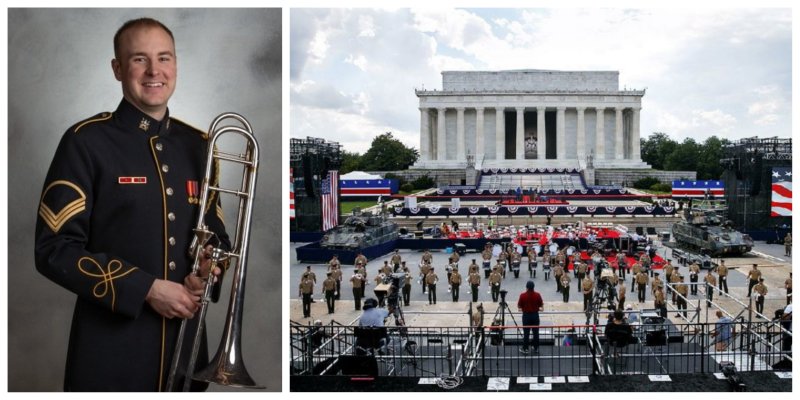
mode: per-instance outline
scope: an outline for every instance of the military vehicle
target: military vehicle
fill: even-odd
[[[359,209],[355,209],[352,215],[347,218],[343,224],[333,228],[325,233],[320,244],[321,248],[336,249],[356,250],[374,246],[394,240],[398,238],[399,232],[397,224],[387,218],[384,213],[375,214],[368,212],[363,212]]]
[[[692,207],[691,201],[684,213],[684,219],[673,225],[672,234],[679,247],[699,252],[712,257],[739,255],[752,251],[753,241],[751,237],[733,229],[730,221],[724,221],[718,213],[725,210],[719,207],[712,208]]]

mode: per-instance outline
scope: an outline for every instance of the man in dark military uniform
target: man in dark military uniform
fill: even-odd
[[[342,276],[341,265],[333,267],[330,272],[332,277],[335,281],[335,299],[338,300],[340,299],[341,287]]]
[[[686,319],[687,313],[686,311],[687,307],[687,297],[689,292],[687,286],[684,282],[684,277],[679,275],[678,276],[678,282],[674,285],[675,291],[678,295],[676,301],[677,308],[680,312],[682,309],[682,314]]]
[[[354,274],[351,276],[350,281],[352,285],[352,290],[354,299],[355,309],[356,311],[361,310],[361,299],[363,296],[363,287],[364,279],[360,272],[359,273],[360,269],[354,269]]]
[[[561,264],[557,263],[553,269],[553,274],[556,285],[556,290],[558,294],[562,291],[561,280],[561,276],[565,273]]]
[[[400,267],[400,264],[402,260],[401,256],[399,255],[399,251],[397,248],[391,258],[391,262],[393,270],[393,271],[397,271]]]
[[[765,298],[768,292],[767,286],[764,283],[764,278],[759,278],[759,282],[755,285],[753,289],[756,293],[756,299],[755,303],[757,312],[763,314]]]
[[[430,267],[430,272],[426,275],[425,282],[428,286],[428,290],[429,304],[436,304],[436,285],[438,281],[438,276],[434,271],[434,267]]]
[[[409,306],[410,302],[411,288],[413,279],[408,268],[404,266],[404,283],[402,289],[402,297],[404,306]]]
[[[452,301],[456,303],[459,299],[460,286],[462,282],[462,277],[459,272],[457,268],[454,268],[449,278],[449,282],[451,289]]]
[[[654,308],[658,309],[660,314],[663,318],[667,318],[668,312],[667,314],[667,310],[666,299],[663,290],[663,288],[659,286],[656,289],[654,293]]]
[[[181,318],[193,318],[199,308],[204,285],[203,279],[191,273],[194,258],[188,253],[198,215],[203,212],[205,224],[214,235],[197,253],[202,277],[209,269],[208,251],[212,246],[226,250],[231,247],[222,220],[218,196],[212,194],[205,209],[199,210],[200,190],[206,165],[207,139],[205,134],[171,117],[167,105],[176,85],[177,68],[174,39],[170,30],[158,21],[145,18],[126,22],[114,37],[115,57],[111,64],[115,78],[121,82],[123,99],[114,113],[102,113],[74,125],[63,136],[54,156],[43,186],[36,228],[35,258],[37,270],[51,280],[77,295],[68,349],[64,387],[68,391],[159,391],[165,388]],[[204,337],[196,365],[203,366],[207,360],[207,348]],[[198,322],[193,319],[186,330],[193,335]],[[192,390],[203,390],[208,384],[192,384]],[[192,346],[184,346],[187,356]],[[175,386],[183,387],[182,377]],[[213,174],[211,185],[218,185]]]
[[[475,259],[472,259],[472,263],[469,265],[468,270],[468,275],[473,273],[474,272],[478,272],[479,268],[477,264]]]
[[[716,271],[718,275],[718,289],[721,294],[723,290],[727,294],[728,292],[727,278],[728,272],[728,268],[724,265],[724,260],[720,260],[720,264],[716,267]]]
[[[532,245],[527,248],[529,276],[535,278],[537,266],[537,255],[535,250]]]
[[[310,265],[306,267],[306,271],[303,273],[302,278],[307,278],[312,280],[315,285],[316,283],[316,277],[315,273],[311,270],[311,266]]]
[[[620,251],[617,255],[617,266],[619,277],[624,280],[626,276],[627,263],[626,258],[624,252]]]
[[[696,262],[689,266],[689,273],[691,286],[690,287],[690,291],[692,295],[697,295],[698,291],[698,286],[700,267]]]
[[[489,279],[490,289],[491,294],[493,302],[498,302],[500,291],[502,279],[501,273],[499,269],[495,269],[490,275]]]
[[[705,288],[706,296],[706,302],[707,306],[711,306],[711,302],[713,301],[713,297],[714,289],[716,286],[716,279],[712,273],[713,272],[709,269],[706,276],[705,275],[704,281],[706,284]]]
[[[761,271],[759,271],[756,264],[752,264],[752,269],[748,273],[749,283],[748,288],[748,292],[747,297],[750,297],[752,292],[753,287],[757,284],[761,278]]]
[[[431,269],[431,265],[429,263],[423,262],[420,266],[420,283],[423,291],[423,295],[427,293],[427,287],[426,278]]]
[[[560,277],[560,281],[564,304],[569,302],[569,295],[571,279],[568,273],[563,273]]]
[[[577,281],[580,282],[586,277],[588,266],[588,264],[579,260],[580,255],[578,255],[575,262],[574,267],[577,272]],[[577,285],[577,289],[580,294],[581,291],[581,284]]]
[[[303,314],[304,318],[310,318],[311,314],[311,307],[314,284],[312,280],[308,276],[304,276],[301,281],[299,285],[299,295],[302,300],[302,306]]]
[[[583,307],[584,311],[588,310],[589,306],[592,301],[594,285],[592,279],[587,276],[581,283],[582,292],[584,296]]]
[[[366,266],[368,262],[368,259],[364,256],[362,252],[359,251],[354,261],[354,265],[358,265],[360,264]],[[336,255],[334,255],[334,258],[336,258]]]
[[[648,280],[648,275],[644,270],[640,270],[640,272],[635,276],[635,280],[637,289],[637,295],[639,303],[644,303],[646,294],[646,288]]]
[[[488,279],[490,275],[491,269],[490,267],[492,255],[491,246],[488,242],[483,252],[481,253],[484,272],[484,277]]]
[[[322,292],[325,297],[328,310],[328,313],[331,314],[335,312],[335,298],[336,280],[332,277],[332,273],[328,271],[327,276],[327,280],[323,281],[322,288]]]
[[[626,289],[624,281],[624,279],[619,279],[617,289],[618,302],[618,306],[617,309],[619,310],[623,310],[625,306],[626,296]]]
[[[792,297],[792,274],[790,271],[789,276],[790,277],[786,279],[784,285],[786,292],[786,301],[787,305],[791,303]]]
[[[331,259],[328,263],[328,269],[329,271],[336,267],[336,268],[340,268],[341,267],[341,263],[338,259],[338,255],[334,254]]]
[[[469,274],[468,280],[470,287],[473,303],[478,301],[478,293],[481,280],[480,275],[477,270]]]

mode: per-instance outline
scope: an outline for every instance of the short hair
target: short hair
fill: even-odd
[[[614,315],[614,319],[621,321],[625,318],[624,312],[620,310],[616,310],[613,315]]]
[[[117,31],[113,40],[115,58],[119,59],[119,55],[120,39],[123,33],[131,29],[138,28],[159,28],[165,31],[170,37],[174,45],[174,36],[170,29],[168,28],[161,22],[152,18],[146,17],[130,20],[124,23]]]

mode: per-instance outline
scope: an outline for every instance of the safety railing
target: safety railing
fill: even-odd
[[[668,320],[648,319],[631,325],[631,334],[622,339],[618,336],[606,337],[604,325],[526,326],[500,325],[477,327],[407,327],[361,328],[336,324],[321,326],[291,325],[291,375],[356,375],[418,377],[459,376],[538,376],[671,374],[720,372],[720,363],[731,362],[741,371],[759,371],[791,369],[791,332],[776,321],[751,321],[726,319],[715,323],[673,323]],[[526,329],[529,334],[527,351],[524,351]]]

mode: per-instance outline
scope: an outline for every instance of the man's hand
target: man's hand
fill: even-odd
[[[205,282],[204,278],[208,275],[208,271],[211,265],[211,260],[210,258],[212,246],[208,244],[201,255],[200,267],[198,272],[199,276],[191,273],[184,278],[184,285],[190,293],[196,296],[201,296],[204,294],[205,286]],[[216,277],[221,274],[221,270],[219,267],[215,267],[213,271],[213,277],[215,283]]]
[[[200,297],[191,293],[185,286],[168,280],[156,279],[150,289],[145,299],[152,308],[159,314],[169,319],[176,317],[183,318],[192,318],[199,307]]]

